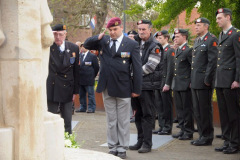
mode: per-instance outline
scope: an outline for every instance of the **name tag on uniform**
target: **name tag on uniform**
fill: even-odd
[[[92,64],[92,62],[85,62],[85,65],[91,66]]]
[[[121,52],[121,58],[129,58],[130,56],[130,52]]]

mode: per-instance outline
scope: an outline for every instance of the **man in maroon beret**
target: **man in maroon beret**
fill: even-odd
[[[142,66],[139,49],[139,46],[137,42],[130,39],[123,35],[123,29],[120,18],[116,17],[110,19],[107,25],[109,35],[105,35],[106,30],[102,33],[98,35],[88,38],[84,43],[84,47],[90,50],[99,50],[100,67],[99,80],[97,88],[97,92],[103,92],[103,97],[104,105],[107,117],[107,126],[108,124],[107,135],[108,141],[109,153],[117,156],[123,159],[127,158],[126,157],[126,150],[128,149],[130,136],[130,124],[129,120],[131,103],[131,97],[138,97],[141,92],[142,73],[141,66]],[[130,66],[132,66],[133,75],[131,80],[131,73]]]

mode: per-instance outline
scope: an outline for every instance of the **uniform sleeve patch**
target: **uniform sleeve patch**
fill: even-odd
[[[174,56],[175,56],[175,53],[173,51],[171,55]]]
[[[213,45],[214,47],[218,45],[217,44],[216,42],[213,42]]]
[[[160,53],[160,49],[158,48],[156,48],[155,51],[155,53],[159,54]]]

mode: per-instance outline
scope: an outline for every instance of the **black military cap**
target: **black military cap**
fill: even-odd
[[[149,20],[141,20],[137,22],[137,25],[142,24],[147,24],[152,25],[151,21]]]
[[[175,29],[174,34],[183,33],[187,33],[188,35],[188,31],[184,29]]]
[[[217,15],[217,14],[222,13],[226,13],[232,15],[232,11],[228,8],[219,8],[216,12],[216,17]]]
[[[52,26],[52,31],[61,31],[66,30],[66,25],[60,24],[55,25],[53,28]]]
[[[127,35],[131,34],[136,35],[138,34],[136,31],[132,30],[128,32]]]
[[[157,32],[156,36],[155,34],[156,37],[159,36],[168,34],[168,31],[167,30],[163,30],[159,32]]]
[[[210,21],[206,18],[200,17],[202,18],[198,18],[195,22],[195,24],[198,23],[206,23],[210,25]]]

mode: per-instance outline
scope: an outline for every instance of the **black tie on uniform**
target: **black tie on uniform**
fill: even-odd
[[[116,54],[116,41],[118,40],[113,40],[112,39],[113,43],[110,49],[112,54],[112,55]]]

